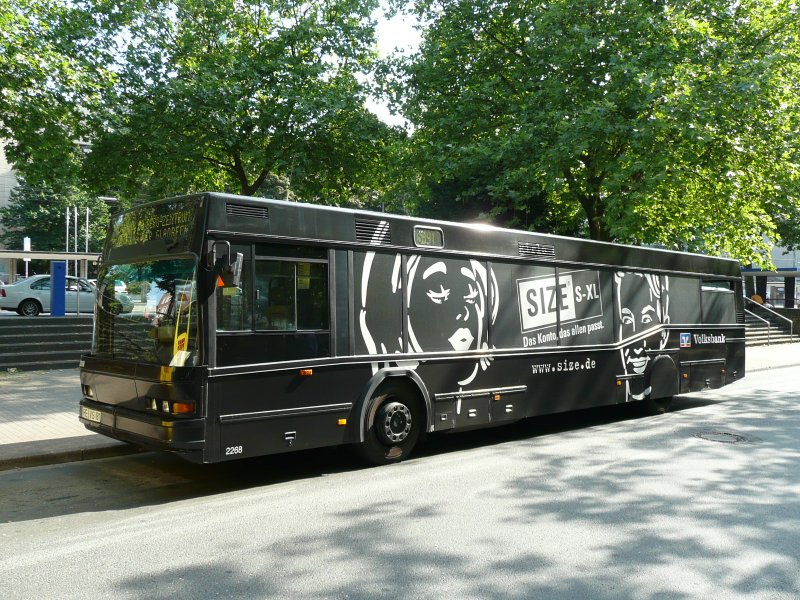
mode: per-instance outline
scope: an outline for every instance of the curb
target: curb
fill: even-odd
[[[747,373],[751,373],[767,371],[788,368],[794,368],[800,366],[800,365],[796,364],[787,364],[783,365],[772,365],[760,366],[756,368],[748,368],[746,371],[745,376],[746,378]]]
[[[121,456],[143,452],[145,450],[133,445],[108,439],[96,439],[94,434],[87,436],[81,436],[51,440],[24,442],[13,444],[7,444],[0,446],[2,453],[0,460],[0,471],[32,467]]]

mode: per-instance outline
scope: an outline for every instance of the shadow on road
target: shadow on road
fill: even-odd
[[[617,427],[634,416],[628,406],[530,420],[507,428],[431,438],[413,460],[463,473],[473,448],[484,447],[505,467],[486,472],[493,484],[461,498],[446,494],[452,504],[470,509],[462,512],[435,503],[423,489],[398,491],[396,496],[379,505],[328,507],[323,517],[330,526],[320,533],[311,528],[287,542],[266,542],[249,549],[266,568],[261,574],[239,568],[227,559],[213,559],[207,567],[226,592],[244,598],[292,594],[326,567],[334,571],[321,588],[309,591],[315,597],[435,597],[452,582],[467,596],[486,598],[693,598],[798,597],[796,534],[800,520],[800,503],[795,489],[800,476],[796,434],[798,407],[788,393],[779,399],[771,389],[740,394],[711,420],[702,413],[696,419],[690,411],[721,402],[719,395],[680,398],[674,413]],[[323,451],[251,462],[224,471],[222,487],[267,485],[284,477],[298,479],[345,471],[350,465],[339,453]],[[120,592],[157,598],[201,594],[208,574],[188,566],[161,576],[132,575],[121,582]],[[741,444],[714,443],[696,435],[722,427],[741,433]],[[471,539],[470,522],[489,518],[493,531],[484,538]],[[251,469],[268,470],[283,465],[285,475],[253,477]],[[462,452],[464,460],[438,460],[438,456]],[[612,431],[587,432],[611,424]]]
[[[365,468],[346,447],[309,450],[286,454],[240,460],[210,465],[196,465],[166,453],[145,453],[116,458],[34,468],[0,473],[0,483],[8,491],[17,486],[26,487],[24,503],[11,492],[0,497],[0,522],[17,522],[91,511],[119,510],[159,504],[347,472]],[[411,461],[488,446],[499,446],[511,442],[640,418],[641,414],[634,405],[619,405],[535,418],[500,427],[448,434],[431,434],[417,446]],[[673,411],[678,412],[720,401],[694,397],[684,397],[675,400]]]

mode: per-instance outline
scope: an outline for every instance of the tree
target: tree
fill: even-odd
[[[383,152],[393,132],[364,108],[365,87],[358,80],[372,67],[373,25],[369,18],[376,1],[329,0],[311,3],[286,0],[240,2],[236,0],[180,0],[173,2],[147,2],[131,10],[123,35],[127,41],[116,83],[109,90],[95,130],[87,169],[95,188],[108,182],[126,195],[146,193],[160,195],[203,189],[229,190],[253,196],[274,190],[276,183],[296,197],[330,203],[362,203],[370,200],[382,172]]]
[[[414,141],[420,166],[434,182],[466,181],[486,164],[502,165],[484,188],[495,205],[504,207],[545,197],[545,208],[531,210],[556,223],[556,216],[582,214],[585,231],[592,239],[661,244],[673,248],[729,254],[744,261],[769,262],[768,251],[779,223],[788,232],[800,204],[797,144],[792,127],[797,125],[800,52],[796,3],[753,0],[736,3],[712,0],[641,3],[615,0],[561,0],[544,4],[521,0],[430,0],[414,4],[425,29],[420,53],[399,62],[398,77],[392,82],[405,114],[415,125]]]
[[[31,186],[22,181],[11,192],[8,205],[0,209],[0,242],[8,248],[23,249],[23,237],[30,237],[33,250],[60,251],[65,250],[66,216],[66,207],[77,207],[79,232],[78,250],[83,251],[85,247],[85,220],[86,208],[90,209],[89,248],[91,252],[100,252],[105,238],[109,217],[108,207],[102,200],[88,195],[75,186],[64,186],[57,190]],[[74,250],[74,219],[70,211],[70,250]]]
[[[7,155],[31,184],[53,187],[78,175],[93,193],[118,196],[124,202],[208,189],[259,195],[277,195],[329,203],[374,204],[384,180],[386,156],[397,134],[365,109],[366,77],[373,65],[374,24],[370,16],[378,1],[326,0],[311,3],[298,0],[126,0],[76,0],[65,4],[39,0],[10,0],[10,11],[0,9],[3,99],[0,103],[0,132],[12,141]]]
[[[103,35],[109,25],[109,19],[92,12],[88,4],[79,0],[68,3],[52,2],[48,0],[7,0],[0,5],[0,137],[4,138],[6,155],[15,168],[30,184],[59,187],[61,181],[68,181],[71,186],[80,173],[83,157],[79,142],[86,139],[89,129],[89,117],[97,112],[102,91],[113,79],[107,65],[113,64],[113,38]]]

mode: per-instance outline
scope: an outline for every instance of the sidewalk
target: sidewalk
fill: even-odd
[[[78,403],[81,397],[78,368],[62,370],[17,372],[13,373],[0,372],[0,470],[121,455],[140,451],[135,447],[89,431],[78,421]]]
[[[78,403],[81,397],[78,369],[65,370],[0,373],[0,470],[99,458],[134,453],[140,451],[136,447],[87,431],[78,419]],[[800,364],[800,343],[747,348],[747,370],[751,372]]]

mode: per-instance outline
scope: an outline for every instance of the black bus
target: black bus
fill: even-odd
[[[421,434],[486,427],[550,413],[633,401],[662,413],[676,394],[723,386],[745,375],[744,317],[740,269],[732,260],[475,225],[206,192],[143,205],[119,215],[111,226],[102,258],[92,352],[81,359],[81,420],[89,430],[146,447],[172,451],[189,460],[203,463],[351,443],[372,463],[392,463],[407,457]]]

